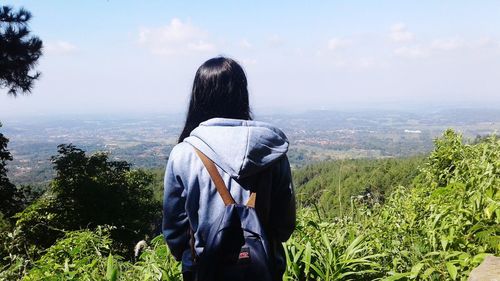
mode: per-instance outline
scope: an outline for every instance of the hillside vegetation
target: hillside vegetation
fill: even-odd
[[[370,207],[365,204],[357,204],[352,212],[331,222],[325,222],[309,210],[303,210],[298,229],[291,241],[287,243],[289,258],[287,275],[295,280],[369,280],[373,279],[396,280],[465,280],[471,270],[481,262],[487,254],[500,254],[500,141],[495,137],[489,137],[476,144],[464,144],[461,137],[452,131],[446,131],[442,138],[435,141],[435,149],[425,161],[411,187],[398,187],[389,197],[383,205]]]
[[[369,205],[382,204],[388,195],[398,186],[409,186],[419,171],[418,166],[423,163],[423,157],[410,157],[408,158],[342,160],[316,163],[294,171],[293,176],[297,199],[301,207],[311,207],[318,211],[322,218],[331,218],[339,216],[352,209],[354,202],[364,202]]]
[[[285,243],[287,258],[286,280],[466,280],[469,272],[481,262],[487,254],[500,255],[500,139],[491,136],[473,144],[465,144],[461,136],[448,130],[435,144],[435,150],[424,160],[415,159],[399,160],[360,160],[318,164],[298,171],[294,175],[301,204],[297,228],[291,239]],[[3,266],[0,279],[12,280],[181,280],[179,264],[173,260],[161,237],[154,238],[137,259],[126,259],[115,247],[113,239],[116,226],[68,231],[50,247],[41,250],[27,243],[20,247],[24,233],[17,226],[9,227],[9,220],[0,218],[0,229],[5,229],[0,237],[0,252]],[[148,178],[143,174],[140,179],[146,183]],[[338,216],[326,215],[332,212]]]

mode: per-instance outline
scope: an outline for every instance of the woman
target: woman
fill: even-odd
[[[195,148],[205,155],[216,164],[218,171],[231,195],[237,203],[248,202],[251,192],[258,194],[255,209],[270,241],[270,251],[275,267],[273,271],[274,280],[281,280],[285,269],[285,259],[281,243],[289,238],[295,227],[295,202],[292,185],[290,168],[286,153],[288,149],[288,141],[283,132],[269,124],[251,120],[246,76],[241,66],[232,59],[219,57],[206,61],[196,72],[184,128],[179,138],[179,142],[172,150],[167,164],[164,185],[163,226],[163,234],[172,253],[177,260],[182,260],[184,280],[194,280],[196,257],[202,256],[208,231],[225,207],[203,163],[195,152]]]

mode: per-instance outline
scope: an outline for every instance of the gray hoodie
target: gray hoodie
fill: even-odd
[[[256,209],[260,217],[266,217],[265,227],[273,246],[273,252],[279,272],[284,270],[284,258],[281,243],[289,238],[295,227],[295,200],[292,185],[290,167],[286,154],[289,142],[283,132],[274,126],[263,122],[232,119],[214,118],[200,124],[183,142],[176,145],[172,150],[167,164],[164,185],[163,223],[162,228],[165,239],[172,253],[177,260],[182,260],[186,266],[190,263],[191,257],[189,242],[190,227],[194,231],[196,253],[199,255],[203,252],[207,231],[224,209],[224,204],[203,164],[192,147],[197,148],[214,161],[229,191],[237,203],[246,204],[251,190],[257,192],[257,204]]]

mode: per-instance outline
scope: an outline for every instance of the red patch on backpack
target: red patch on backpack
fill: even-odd
[[[248,247],[243,247],[240,252],[239,255],[239,261],[242,262],[249,262],[251,257],[250,255],[250,251]]]

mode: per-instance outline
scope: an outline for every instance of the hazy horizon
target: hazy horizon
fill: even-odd
[[[51,1],[10,1],[3,2],[16,8],[24,7],[33,13],[30,30],[44,41],[45,51],[38,68],[42,73],[41,79],[36,82],[32,94],[15,98],[6,95],[4,88],[0,92],[0,120],[26,116],[78,114],[180,114],[185,111],[195,71],[206,59],[220,55],[232,57],[242,64],[248,76],[251,104],[254,112],[293,112],[319,109],[348,110],[414,110],[432,108],[500,108],[500,29],[500,1],[471,1],[379,1],[375,3],[362,1],[278,2],[255,1],[251,3],[224,1],[201,3],[150,1],[144,4],[132,1],[96,0],[83,2]]]
[[[400,113],[416,114],[437,113],[447,113],[459,111],[471,111],[478,112],[489,111],[500,112],[500,106],[472,105],[467,105],[442,106],[436,105],[425,105],[401,107],[393,106],[381,106],[371,107],[367,106],[353,107],[337,107],[327,108],[323,107],[313,108],[252,108],[252,115],[255,120],[273,116],[284,115],[296,116],[298,115],[318,112],[345,113],[351,114],[358,113],[369,113],[386,114],[391,112]],[[35,121],[59,120],[63,119],[80,120],[91,119],[89,120],[122,119],[128,119],[132,120],[137,119],[159,118],[178,119],[183,122],[187,111],[135,111],[133,112],[129,111],[123,112],[109,111],[107,112],[49,112],[43,113],[29,112],[6,114],[0,111],[0,121],[4,126],[11,122],[19,121],[26,122]]]

